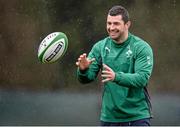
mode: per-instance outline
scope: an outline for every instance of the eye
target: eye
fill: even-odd
[[[116,25],[121,25],[121,23],[119,22],[114,22],[114,25],[118,26]]]
[[[112,23],[111,22],[107,22],[107,25],[111,25]]]

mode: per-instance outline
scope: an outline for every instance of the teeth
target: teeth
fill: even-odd
[[[113,34],[118,32],[113,31],[109,32]]]

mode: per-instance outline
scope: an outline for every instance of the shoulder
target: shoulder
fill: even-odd
[[[110,39],[111,38],[107,37],[105,38],[104,38],[100,40],[93,45],[92,49],[96,49],[99,50],[105,46],[110,40]]]
[[[139,49],[140,48],[147,48],[152,49],[149,43],[141,38],[137,36],[133,35],[132,36],[132,42],[134,46],[134,47]]]
[[[151,48],[151,47],[148,42],[141,38],[137,36],[133,35],[132,34],[132,39],[135,46],[138,47],[147,47]]]
[[[105,38],[98,41],[93,45],[91,50],[90,53],[90,54],[95,53],[96,54],[100,54],[102,49],[103,49],[104,46],[108,41],[109,40],[108,37]]]
[[[105,45],[109,40],[110,42],[110,38],[109,37],[105,37],[107,38],[104,38],[95,43],[94,46],[100,46]]]
[[[109,40],[107,36],[106,38],[105,38],[101,40],[100,40],[94,44],[91,50],[88,55],[89,58],[95,58],[97,62],[98,60],[98,63],[101,63],[101,55],[103,48],[108,41]]]
[[[137,36],[133,35],[132,36],[132,40],[131,38],[133,46],[137,56],[138,54],[142,53],[144,53],[147,54],[145,53],[152,54],[152,48],[148,42]]]

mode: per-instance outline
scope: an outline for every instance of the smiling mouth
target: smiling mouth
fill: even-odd
[[[114,30],[109,30],[109,33],[112,34],[117,34],[118,33],[117,29],[116,31]]]
[[[115,32],[110,32],[110,35],[113,36],[117,35],[117,33]]]

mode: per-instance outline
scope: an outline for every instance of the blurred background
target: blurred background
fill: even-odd
[[[75,62],[79,55],[84,52],[88,53],[93,45],[99,40],[107,36],[106,29],[106,16],[109,9],[114,5],[123,5],[129,11],[132,22],[130,32],[144,39],[152,46],[154,53],[154,69],[150,80],[148,89],[150,93],[152,101],[154,118],[152,120],[152,125],[180,125],[180,85],[179,81],[180,71],[180,59],[179,55],[180,51],[180,27],[179,23],[180,19],[180,0],[113,0],[109,1],[99,0],[86,0],[84,1],[76,0],[13,0],[9,1],[5,0],[0,0],[0,90],[0,125],[99,125],[99,119],[101,103],[101,86],[98,80],[87,85],[83,85],[78,82],[76,76],[76,69]],[[57,62],[52,64],[43,64],[38,61],[37,54],[38,47],[43,38],[55,31],[65,32],[69,40],[69,46],[67,52],[64,57]]]

